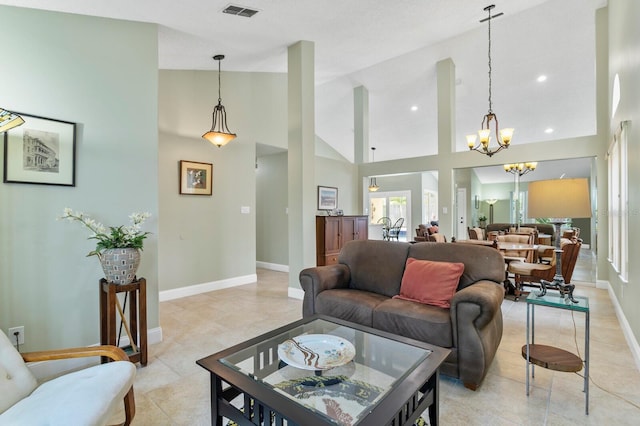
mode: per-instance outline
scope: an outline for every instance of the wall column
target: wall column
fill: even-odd
[[[315,265],[315,222],[316,206],[315,159],[314,64],[314,43],[307,41],[300,41],[288,47],[288,206],[289,262],[289,288],[300,289],[298,275],[302,269]]]
[[[363,86],[354,87],[354,162],[356,166],[364,163],[369,162],[369,96],[368,89]],[[361,179],[358,183],[358,198],[360,201],[358,207],[361,212],[368,213],[368,207],[363,207],[368,205],[366,198],[368,192],[367,187],[366,180]]]
[[[455,190],[453,179],[454,171],[451,167],[451,161],[455,148],[455,65],[451,59],[447,58],[436,63],[437,81],[438,137],[438,157],[446,161],[440,161],[441,167],[438,168],[438,183],[439,225],[445,234],[456,236],[456,215],[454,202]]]

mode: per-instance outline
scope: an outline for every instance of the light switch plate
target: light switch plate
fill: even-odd
[[[250,207],[248,206],[241,206],[241,213],[244,214],[249,214],[250,212]]]

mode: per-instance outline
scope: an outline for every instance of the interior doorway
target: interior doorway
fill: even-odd
[[[398,235],[398,241],[410,241],[412,237],[408,232],[411,228],[411,191],[390,191],[384,192],[369,193],[369,210],[370,214],[369,229],[369,239],[383,239],[385,218],[389,218],[388,222],[392,225],[396,224],[400,219],[404,219]]]

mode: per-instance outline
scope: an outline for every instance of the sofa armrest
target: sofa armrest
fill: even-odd
[[[300,284],[305,293],[303,301],[303,318],[315,314],[315,300],[319,293],[326,290],[338,288],[347,288],[350,280],[350,270],[345,264],[330,265],[308,268],[301,271],[299,275]]]
[[[497,311],[500,311],[502,302],[504,298],[504,287],[501,285],[492,281],[484,280],[468,286],[456,293],[451,301],[451,313],[452,321],[455,331],[463,322],[464,326],[473,326],[478,329],[482,328],[487,324],[492,321]],[[462,317],[458,311],[458,305],[463,303],[477,305],[478,309],[474,310],[473,317]]]
[[[458,348],[458,373],[465,386],[474,390],[479,386],[487,372],[494,358],[502,337],[503,323],[501,304],[504,298],[504,286],[492,281],[484,280],[471,285],[456,293],[451,302],[451,316],[454,347]]]

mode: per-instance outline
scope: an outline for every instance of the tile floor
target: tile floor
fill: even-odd
[[[594,257],[586,249],[574,274],[586,282],[576,290],[576,294],[590,297],[591,311],[591,360],[590,415],[585,416],[582,378],[572,373],[560,373],[538,368],[529,398],[525,394],[525,364],[520,352],[525,341],[526,319],[526,304],[522,298],[518,303],[509,298],[503,302],[504,328],[503,337],[495,359],[481,387],[475,392],[469,390],[456,380],[441,376],[440,420],[443,425],[570,425],[605,424],[625,425],[640,424],[640,376],[622,333],[607,291],[594,288],[593,273],[589,269]],[[138,370],[135,386],[137,411],[133,425],[210,425],[208,373],[195,364],[196,360],[301,317],[301,301],[287,298],[287,273],[259,270],[257,283],[160,303],[160,320],[165,341],[149,346],[149,364]],[[540,307],[536,311],[536,342],[559,346],[575,352],[575,340],[583,352],[584,332],[584,315]],[[577,334],[574,340],[574,320]]]

